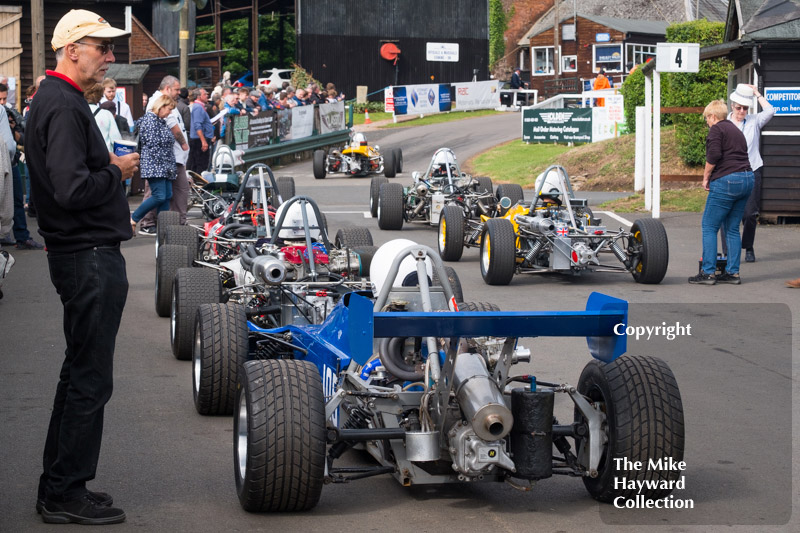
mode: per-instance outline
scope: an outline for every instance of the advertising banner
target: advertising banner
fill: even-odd
[[[596,142],[611,138],[618,137],[625,129],[624,107],[622,95],[614,95],[605,98],[605,106],[592,108],[592,142]]]
[[[592,142],[592,108],[584,108],[580,109],[546,109],[538,110],[522,109],[522,140],[526,142],[557,143],[565,143],[570,142],[585,143]]]
[[[395,115],[418,114],[429,114],[450,111],[451,105],[449,84],[430,84],[428,85],[414,85],[393,87],[394,99]]]
[[[333,103],[319,104],[320,128],[320,133],[323,134],[339,131],[346,129],[345,122],[345,113],[344,102],[341,101]]]
[[[249,122],[249,138],[247,143],[249,148],[264,146],[269,145],[274,136],[275,120],[276,113],[273,110],[260,112],[256,115],[250,117]]]
[[[500,103],[500,89],[501,82],[493,80],[487,81],[460,83],[452,84],[455,88],[455,106],[457,110],[493,109],[499,107]]]
[[[295,140],[311,136],[313,134],[314,118],[314,106],[299,106],[291,109],[292,120],[291,127],[291,139]]]
[[[394,113],[394,95],[393,88],[390,86],[384,89],[384,111],[388,113]]]

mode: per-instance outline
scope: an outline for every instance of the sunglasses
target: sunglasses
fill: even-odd
[[[747,111],[749,108],[749,106],[735,105],[733,105],[733,109],[739,111],[739,110],[743,110]]]
[[[99,48],[102,55],[104,55],[114,50],[115,46],[113,43],[106,43],[100,44],[84,42],[76,41],[75,44],[78,44],[94,46]]]

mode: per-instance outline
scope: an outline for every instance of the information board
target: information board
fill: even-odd
[[[592,142],[592,108],[583,108],[581,109],[545,109],[539,110],[523,109],[522,116],[522,140],[526,142],[557,143],[565,143],[570,142],[585,143]]]

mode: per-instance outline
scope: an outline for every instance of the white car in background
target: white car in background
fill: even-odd
[[[291,75],[294,71],[294,69],[281,69],[275,68],[273,69],[269,69],[262,71],[264,74],[268,74],[268,76],[263,78],[258,78],[258,85],[264,85],[268,86],[271,85],[280,87],[284,81],[291,81]]]

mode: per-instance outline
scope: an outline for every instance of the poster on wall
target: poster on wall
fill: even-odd
[[[314,106],[299,106],[291,109],[292,114],[291,135],[291,139],[295,140],[311,136],[313,134],[314,118]]]
[[[413,85],[393,87],[395,115],[418,114],[422,115],[450,111],[451,109],[450,88],[449,84],[430,84],[426,85]]]
[[[494,80],[489,81],[458,83],[452,84],[455,89],[455,108],[459,110],[493,109],[500,106],[500,89],[501,82]]]
[[[319,104],[320,129],[320,133],[323,134],[340,131],[346,129],[345,120],[345,115],[344,102],[341,101],[333,103]]]
[[[593,109],[585,108],[581,109],[545,109],[541,110],[523,109],[522,114],[522,140],[526,142],[553,143],[587,143],[592,141],[592,123]]]

